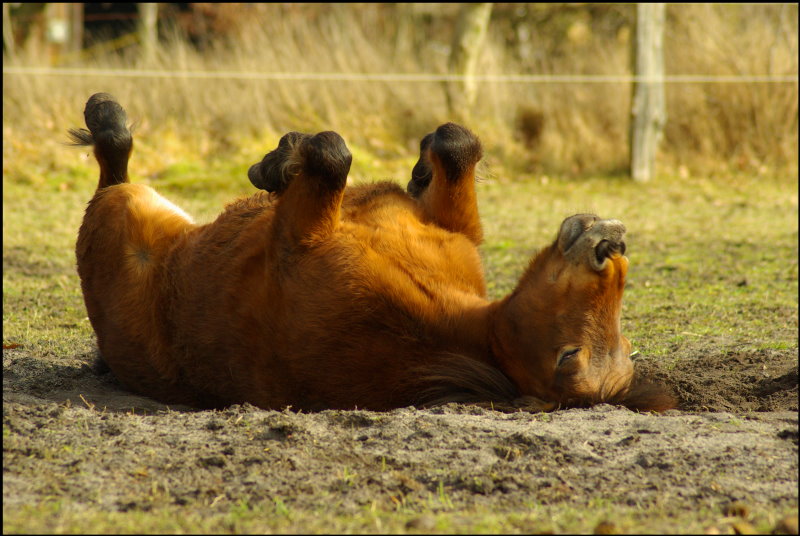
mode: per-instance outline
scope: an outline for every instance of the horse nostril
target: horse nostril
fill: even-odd
[[[624,241],[613,243],[608,240],[604,239],[599,242],[595,248],[595,254],[598,264],[602,264],[605,258],[610,258],[615,252],[623,256],[626,250],[626,246]]]
[[[598,244],[595,249],[595,254],[598,264],[602,264],[605,258],[609,257],[611,245],[608,240],[601,240]]]

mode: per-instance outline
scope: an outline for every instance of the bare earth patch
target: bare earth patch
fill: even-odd
[[[246,404],[212,412],[170,407],[122,391],[112,376],[83,361],[57,365],[27,354],[23,348],[3,351],[4,393],[4,514],[44,500],[55,493],[73,509],[114,512],[153,512],[176,507],[212,516],[268,504],[263,530],[308,530],[302,512],[355,516],[367,511],[405,511],[408,522],[393,530],[428,531],[437,528],[433,520],[417,514],[488,509],[498,514],[528,512],[559,505],[602,510],[603,503],[641,513],[645,520],[630,531],[686,531],[686,525],[671,526],[667,519],[688,510],[699,512],[699,527],[733,530],[722,513],[728,504],[742,501],[765,526],[776,523],[775,515],[797,514],[798,436],[796,353],[792,350],[716,355],[681,361],[669,372],[644,359],[639,368],[669,383],[682,400],[682,408],[659,415],[641,414],[608,405],[541,414],[511,413],[458,404],[424,410],[405,408],[389,412],[331,411],[310,414],[263,410]],[[505,526],[505,531],[557,530],[559,523],[543,524],[541,514],[526,526]],[[475,520],[454,518],[446,531],[473,530]],[[268,521],[283,513],[282,522]],[[16,530],[4,522],[4,532]],[[648,525],[647,515],[659,518]]]

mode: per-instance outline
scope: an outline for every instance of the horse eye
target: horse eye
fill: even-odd
[[[566,363],[568,363],[573,356],[577,355],[581,348],[575,348],[562,352],[558,359],[557,364],[559,367]]]

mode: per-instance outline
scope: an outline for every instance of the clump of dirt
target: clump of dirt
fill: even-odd
[[[641,373],[669,386],[680,401],[680,407],[686,410],[709,411],[793,411],[798,412],[798,382],[797,351],[761,350],[753,352],[727,352],[680,359],[674,368],[667,369],[653,360],[643,360],[636,365]]]
[[[217,411],[198,411],[183,407],[169,407],[123,391],[110,373],[92,367],[89,360],[56,364],[17,349],[3,351],[4,387],[4,513],[55,494],[74,508],[107,511],[150,511],[172,505],[209,515],[227,512],[234,504],[281,500],[290,509],[347,516],[369,506],[390,510],[401,504],[424,512],[444,508],[490,507],[494,511],[517,511],[531,504],[589,506],[600,496],[616,504],[678,512],[705,507],[721,513],[723,506],[736,500],[783,516],[798,504],[797,352],[765,351],[681,359],[668,371],[647,358],[638,363],[639,370],[669,384],[681,401],[681,409],[660,414],[643,414],[608,405],[543,413],[504,413],[477,406],[453,404],[430,409],[403,408],[387,412],[330,410],[311,414],[260,409],[246,404]],[[319,497],[336,497],[322,504]]]

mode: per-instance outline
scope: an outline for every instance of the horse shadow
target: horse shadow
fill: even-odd
[[[76,407],[86,407],[93,410],[120,413],[152,414],[173,411],[193,412],[198,410],[189,406],[174,404],[168,405],[127,391],[101,359],[96,348],[93,352],[79,356],[74,360],[59,362],[55,358],[38,357],[23,349],[3,349],[3,404],[39,405],[51,403]]]

